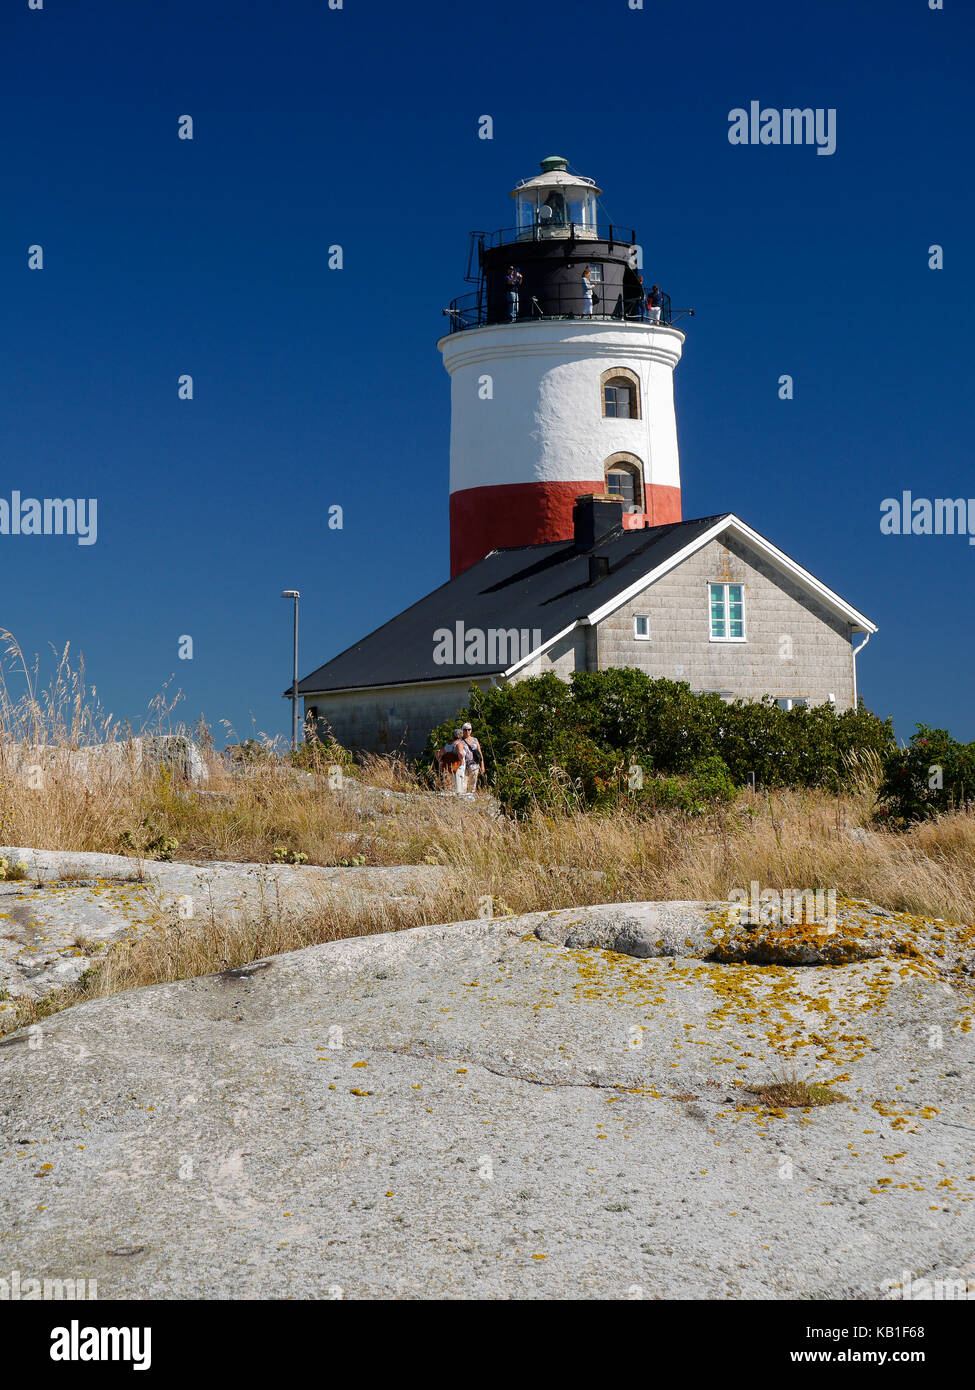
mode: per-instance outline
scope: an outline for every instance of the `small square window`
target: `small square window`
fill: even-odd
[[[634,639],[650,641],[651,637],[650,624],[650,619],[648,615],[636,615],[634,618]]]
[[[597,263],[595,264],[590,264],[590,278],[593,283],[603,283],[603,268],[602,264]]]

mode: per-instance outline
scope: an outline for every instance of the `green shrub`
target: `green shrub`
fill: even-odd
[[[723,759],[716,755],[710,755],[683,775],[654,778],[647,782],[637,799],[649,801],[655,808],[675,809],[689,815],[700,815],[735,799],[738,790]]]
[[[533,753],[524,744],[512,742],[507,746],[506,755],[493,766],[489,755],[489,780],[496,795],[509,812],[520,814],[536,806],[548,810],[609,807],[619,801],[623,761],[618,754],[600,747],[578,727],[558,729],[538,752]]]
[[[832,705],[782,710],[771,700],[726,702],[715,693],[694,693],[687,683],[652,678],[630,667],[574,674],[567,683],[552,673],[484,691],[472,686],[468,706],[432,731],[425,751],[425,766],[432,766],[434,752],[452,737],[454,728],[470,720],[487,756],[489,784],[507,810],[519,815],[535,804],[546,808],[607,807],[634,793],[628,768],[641,767],[644,787],[636,799],[696,808],[728,798],[728,787],[743,787],[753,773],[757,785],[837,787],[846,776],[851,755],[872,752],[884,756],[893,744],[893,727],[862,707],[838,714]],[[684,778],[687,782],[661,787],[661,779]]]
[[[964,744],[957,741],[946,731],[919,724],[907,747],[889,749],[884,758],[882,783],[878,793],[878,818],[894,824],[906,825],[975,802],[975,742]]]

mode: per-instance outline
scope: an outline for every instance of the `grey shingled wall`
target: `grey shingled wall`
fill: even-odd
[[[713,541],[599,623],[589,640],[588,668],[601,670],[616,666],[634,666],[653,676],[687,680],[694,690],[718,690],[751,699],[771,696],[804,696],[812,703],[823,703],[832,692],[840,709],[851,706],[853,691],[850,627],[744,543],[734,538]],[[740,583],[744,586],[746,642],[711,642],[707,583],[712,581]],[[557,660],[535,662],[532,675],[552,668],[565,675],[567,641],[552,650]],[[641,614],[651,617],[651,641],[641,641],[634,638],[634,616]],[[593,608],[600,603],[598,583],[592,587]],[[573,649],[580,655],[586,649],[576,642]]]

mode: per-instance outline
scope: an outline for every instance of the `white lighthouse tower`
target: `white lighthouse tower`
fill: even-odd
[[[665,294],[650,308],[645,301],[651,285],[640,280],[635,232],[600,221],[596,202],[601,191],[590,178],[570,174],[566,159],[554,156],[542,161],[542,174],[522,181],[514,188],[515,225],[497,232],[473,234],[469,277],[478,289],[449,306],[450,329],[438,344],[451,380],[450,498],[451,574],[458,574],[494,549],[570,539],[574,498],[587,492],[621,496],[630,525],[657,525],[681,520],[679,462],[672,378],[684,344]]]

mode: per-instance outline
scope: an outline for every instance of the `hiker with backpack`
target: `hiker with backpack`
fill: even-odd
[[[464,731],[460,728],[456,728],[453,736],[436,755],[438,768],[442,776],[442,789],[446,792],[451,791],[450,782],[453,778],[453,791],[460,796],[465,796],[467,787],[467,761],[469,751],[464,739]]]

